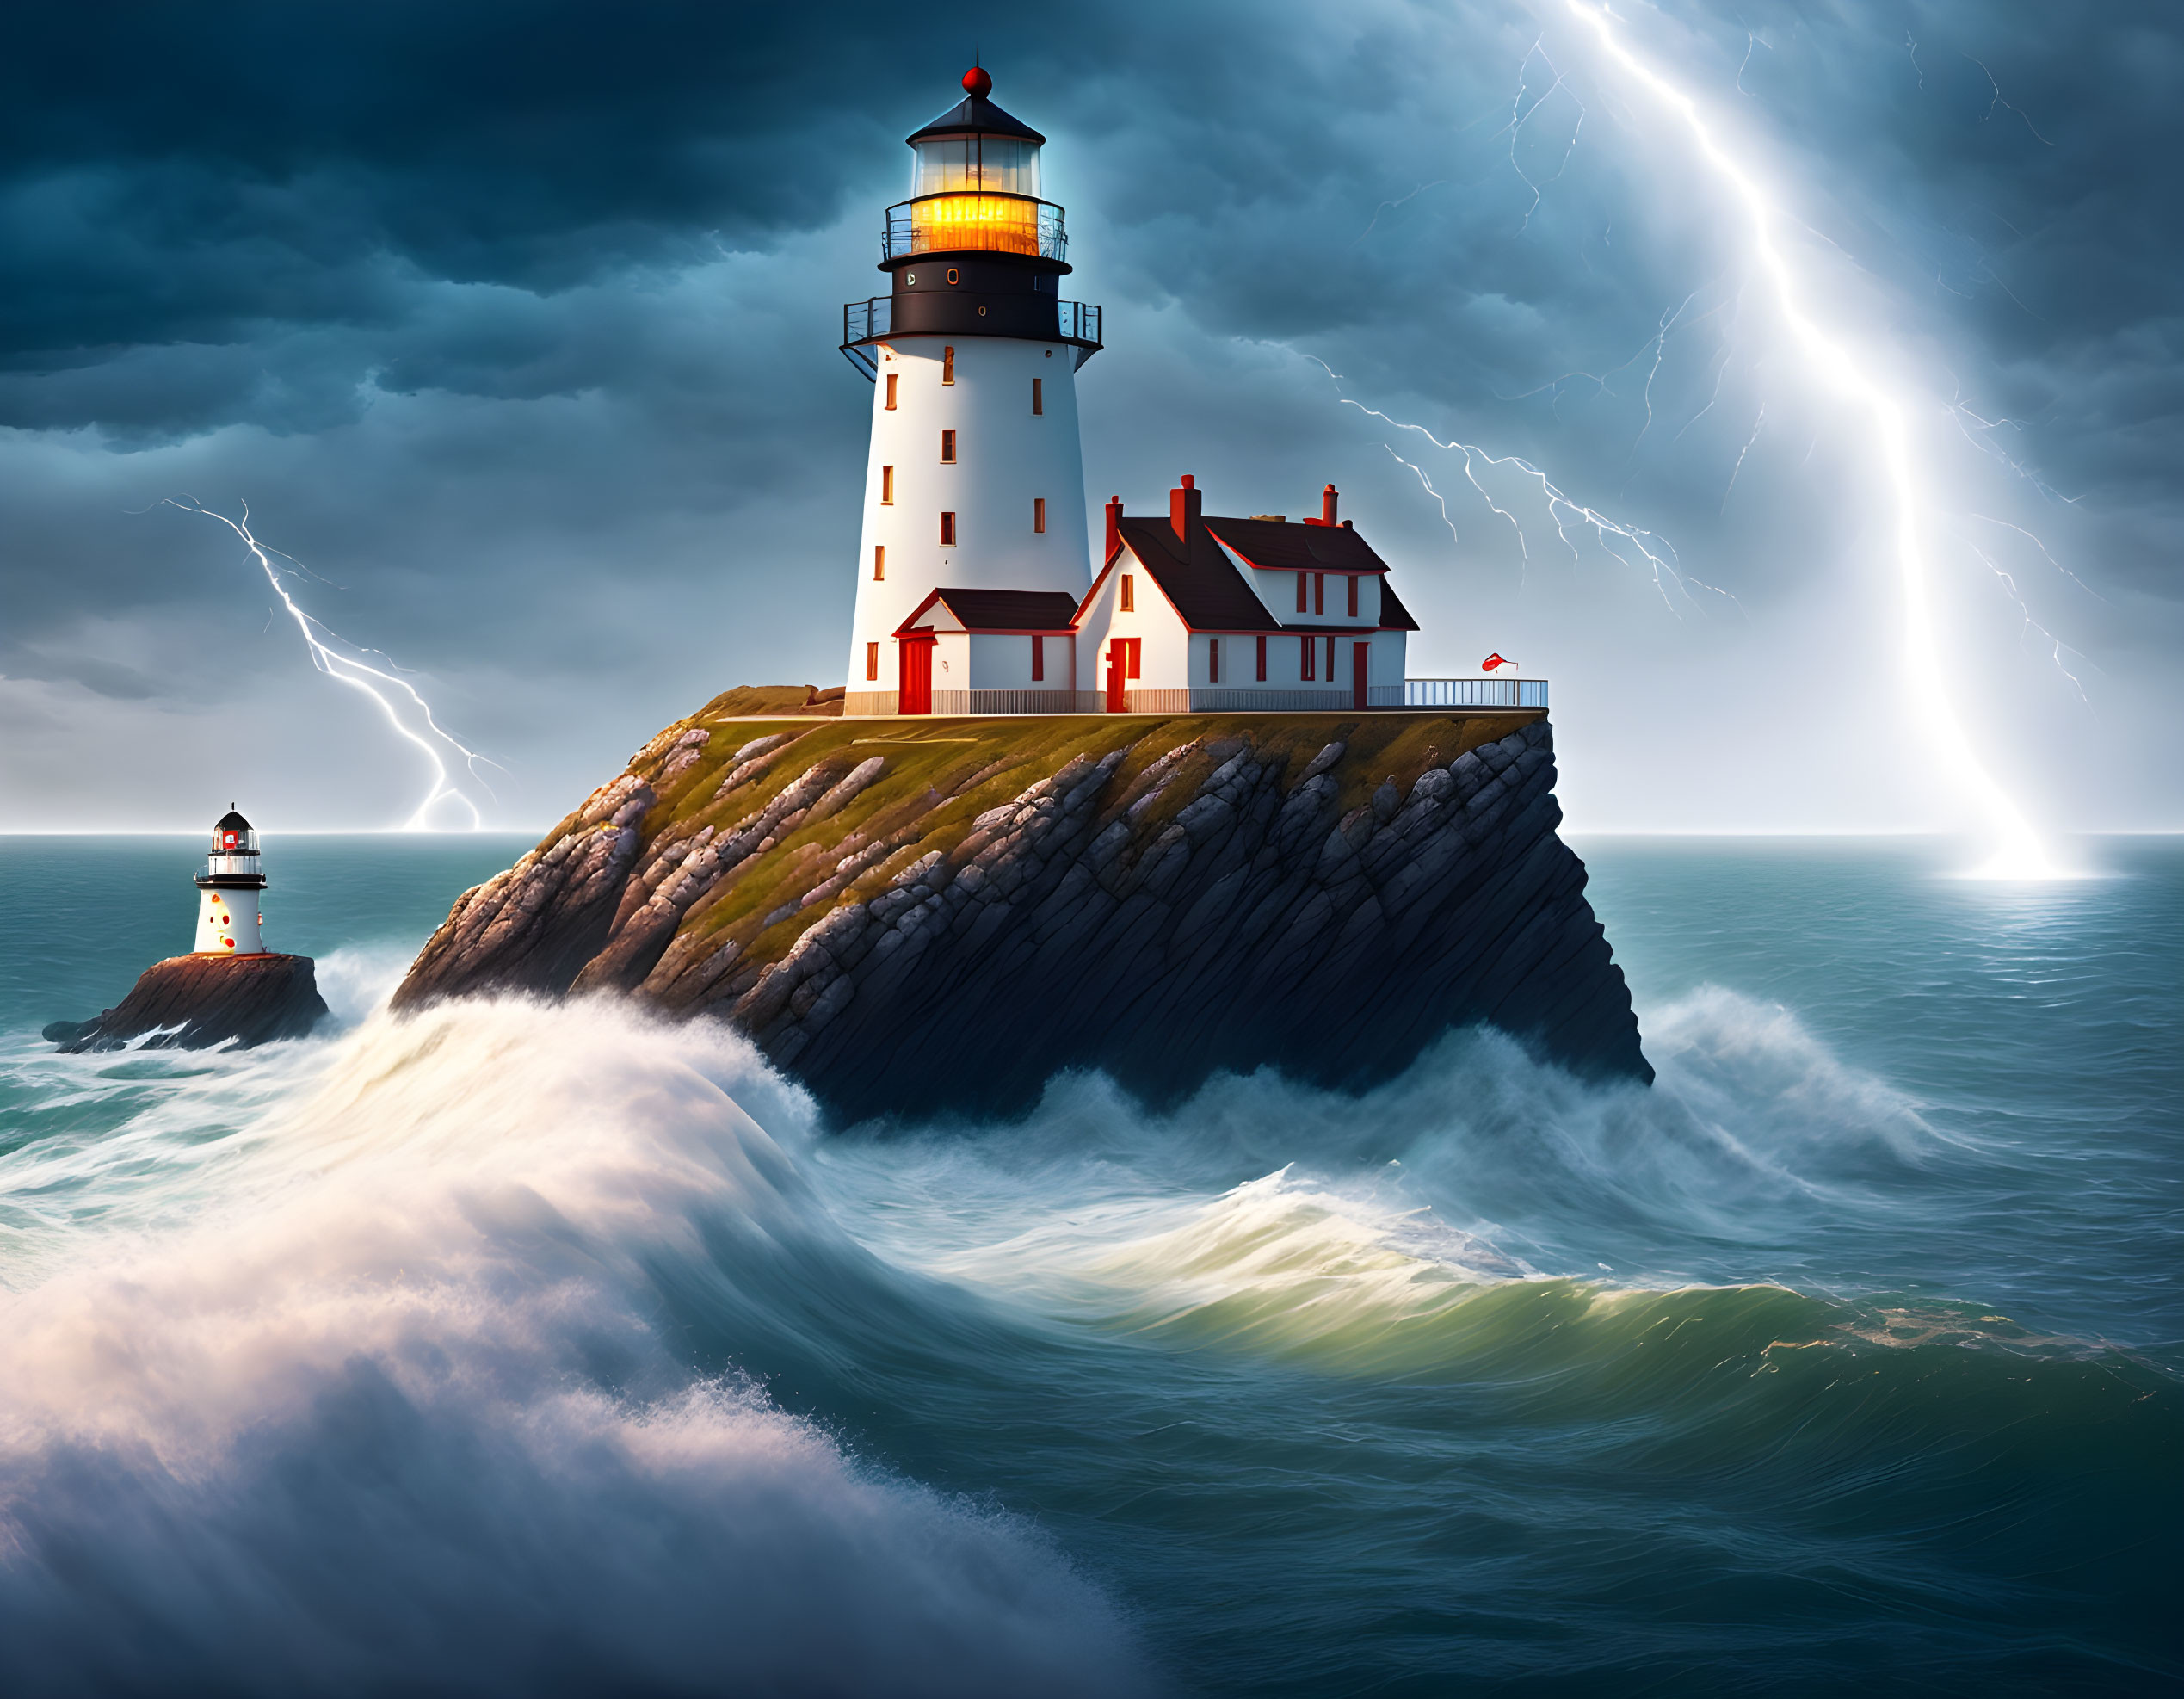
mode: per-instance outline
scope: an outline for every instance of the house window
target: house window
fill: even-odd
[[[1043,637],[1034,634],[1031,639],[1031,678],[1033,683],[1042,682],[1044,678],[1043,657]]]
[[[1256,678],[1258,682],[1265,682],[1268,676],[1268,638],[1262,634],[1256,639]]]
[[[866,678],[867,682],[876,682],[879,677],[879,645],[875,641],[867,643],[866,668]]]
[[[1325,677],[1331,683],[1336,682],[1336,639],[1330,634],[1325,639],[1326,651],[1325,662]]]
[[[1044,498],[1033,498],[1033,529],[1036,534],[1044,534],[1046,528],[1046,503]]]
[[[884,465],[881,469],[881,487],[880,500],[883,504],[892,504],[894,501],[894,467],[891,465]]]
[[[885,546],[875,545],[873,550],[873,577],[874,581],[882,581],[885,578]]]
[[[944,547],[953,547],[956,543],[956,514],[952,511],[943,511],[940,516],[940,544]]]
[[[1218,683],[1219,680],[1219,643],[1218,639],[1209,639],[1207,652],[1208,659],[1208,677],[1210,683]]]
[[[943,353],[942,384],[947,386],[953,386],[955,380],[954,374],[955,349],[952,346],[945,346]]]
[[[1035,416],[1043,415],[1043,393],[1041,379],[1035,377],[1032,380],[1032,413]]]
[[[1300,637],[1300,680],[1310,681],[1316,677],[1317,639],[1310,636]]]
[[[1120,578],[1119,597],[1119,609],[1125,612],[1134,611],[1134,574],[1124,573]]]
[[[1300,614],[1308,612],[1307,585],[1307,575],[1300,570],[1296,576],[1296,593],[1295,611]]]
[[[885,409],[890,411],[897,410],[898,374],[891,373],[886,375],[885,380]]]
[[[1356,574],[1350,574],[1347,580],[1347,611],[1349,617],[1355,618],[1360,615],[1360,602],[1359,579]]]
[[[953,429],[943,429],[941,434],[941,448],[940,458],[942,464],[954,464],[957,459],[957,432]]]
[[[1316,615],[1324,615],[1324,573],[1314,573],[1313,578],[1313,590],[1314,612]]]

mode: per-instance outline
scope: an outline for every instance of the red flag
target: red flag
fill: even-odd
[[[1482,670],[1490,672],[1501,667],[1506,666],[1514,667],[1516,663],[1496,652],[1486,658],[1481,664]]]

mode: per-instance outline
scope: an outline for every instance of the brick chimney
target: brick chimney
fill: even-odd
[[[1119,495],[1112,497],[1106,505],[1106,538],[1102,565],[1114,559],[1120,546],[1120,521],[1123,513],[1123,503]]]
[[[1332,528],[1337,524],[1338,491],[1330,481],[1323,488],[1322,516],[1316,519],[1308,517],[1304,521],[1305,524]]]
[[[1181,477],[1180,486],[1170,491],[1170,521],[1172,528],[1188,553],[1190,546],[1192,534],[1200,523],[1202,493],[1196,489],[1194,475],[1185,474]]]

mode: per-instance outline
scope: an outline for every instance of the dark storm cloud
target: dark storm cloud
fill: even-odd
[[[1463,487],[1463,466],[1337,402],[1337,393],[1551,466],[1569,488],[1678,540],[1690,565],[1758,615],[1803,595],[1848,528],[1841,470],[1765,369],[1744,261],[1687,154],[1597,63],[1564,5],[1459,3],[1103,8],[1096,12],[582,4],[51,8],[18,20],[0,79],[0,672],[75,682],[102,699],[213,700],[243,688],[237,654],[293,661],[225,537],[151,504],[185,488],[228,509],[249,497],[275,540],[328,571],[336,621],[476,690],[524,737],[582,682],[681,677],[657,651],[679,641],[721,668],[788,666],[827,677],[868,394],[834,353],[840,301],[882,287],[871,263],[879,209],[903,192],[903,133],[946,106],[974,47],[996,68],[1002,102],[1051,134],[1049,191],[1070,206],[1076,294],[1107,303],[1111,348],[1085,380],[1091,475],[1146,501],[1188,458],[1265,506],[1336,473],[1369,496],[1391,540],[1468,587],[1559,570],[1552,547],[1520,560],[1514,534]],[[2027,593],[2082,646],[2171,643],[2184,369],[2167,174],[2179,152],[2179,30],[2156,8],[1743,3],[1632,12],[1632,36],[1751,133],[1811,224],[1857,261],[1894,336],[1996,425],[1983,443],[2038,472],[2038,485],[1994,460],[1999,517],[2040,522],[2127,618],[2033,561]],[[1454,492],[1460,546],[1396,449]],[[1649,620],[1652,584],[1626,572],[1609,592]],[[688,707],[665,683],[628,716]]]

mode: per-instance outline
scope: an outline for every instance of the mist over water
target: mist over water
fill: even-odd
[[[961,1692],[1675,1690],[2153,1690],[2184,1673],[2172,1625],[2184,1496],[2183,852],[2164,842],[2101,845],[2113,877],[2035,893],[1971,889],[1919,844],[1582,843],[1662,1078],[1654,1090],[1576,1082],[1494,1033],[1459,1034],[1362,1098],[1305,1091],[1267,1072],[1151,1115],[1095,1075],[1058,1078],[1022,1124],[821,1128],[806,1098],[718,1029],[654,1027],[609,1004],[460,1004],[395,1022],[377,1006],[454,891],[506,862],[504,845],[283,845],[268,930],[318,954],[336,1029],[248,1054],[52,1056],[35,1028],[115,1001],[188,887],[159,843],[78,844],[77,876],[135,914],[136,942],[61,916],[88,946],[0,976],[0,1684],[14,1690]],[[11,872],[51,851],[48,840],[0,843]]]

